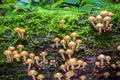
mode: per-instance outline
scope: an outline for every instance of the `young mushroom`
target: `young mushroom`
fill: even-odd
[[[61,79],[63,75],[60,73],[56,73],[55,75],[54,73],[54,78],[57,78],[58,80],[62,80]]]
[[[21,35],[20,39],[23,41],[24,40],[24,36],[25,30],[24,29],[20,29],[20,33]]]
[[[23,57],[23,61],[26,62],[26,55],[27,57],[29,53],[27,51],[23,51],[19,54]]]
[[[9,56],[13,53],[9,50],[5,50],[3,54],[7,57],[7,59],[6,63],[10,63],[11,61],[11,56]]]
[[[61,49],[58,51],[59,55],[60,53],[63,59],[64,62],[65,60],[65,55],[64,57],[65,50],[63,49]]]
[[[71,77],[74,76],[74,72],[73,71],[69,71],[65,73],[65,75],[67,78],[67,80],[70,80]]]
[[[100,62],[95,62],[95,66],[100,67]]]
[[[65,73],[66,71],[66,66],[62,64],[60,67],[60,69],[62,69]]]
[[[109,72],[104,72],[103,75],[105,78],[109,78],[107,77],[111,75],[110,74]]]
[[[76,51],[78,51],[78,49],[81,42],[82,44],[82,40],[78,39],[77,41],[76,39]]]
[[[43,57],[43,61],[45,64],[46,61],[45,56],[47,56],[47,53],[46,52],[42,52],[41,51],[40,56]]]
[[[115,69],[117,68],[117,65],[115,64],[111,64],[111,67]]]
[[[104,25],[100,23],[97,23],[96,26],[96,30],[100,31],[99,32],[99,36],[102,32],[103,27],[104,29]]]
[[[100,14],[103,18],[109,15],[110,14],[106,11],[102,11]]]
[[[70,33],[72,34],[70,35],[73,39],[74,42],[78,36],[79,35],[75,32],[72,32],[74,33]]]
[[[80,80],[85,80],[86,78],[86,76],[85,75],[81,75],[80,77],[79,75]]]
[[[28,70],[26,71],[29,71],[31,67],[32,64],[34,64],[34,60],[30,59],[27,59],[25,63],[26,64],[28,64]]]
[[[15,49],[15,47],[11,46],[9,46],[8,49],[9,50],[12,52],[10,56],[11,58],[11,62],[13,62],[13,52]]]
[[[67,35],[67,36],[64,37],[64,40],[67,41],[68,44],[69,42],[71,38],[71,37]]]
[[[100,65],[101,63],[101,69],[104,65],[104,63],[105,55],[103,54],[101,54],[96,58],[101,61]]]
[[[35,76],[39,73],[35,70],[30,70],[28,73],[29,76],[32,76],[33,80],[36,80],[36,77]]]
[[[63,30],[64,28],[65,20],[63,19],[61,21],[60,19],[60,23],[62,24]]]
[[[39,61],[40,57],[39,59],[39,56],[35,56],[34,59],[37,65],[40,66]]]
[[[70,65],[72,70],[75,70],[75,65],[79,64],[78,63],[76,59],[74,58],[72,58],[68,60],[68,64]]]
[[[31,59],[34,59],[35,55],[34,53],[30,53],[29,56]]]
[[[14,30],[16,31],[14,32],[17,32],[19,37],[21,37],[20,30],[21,28],[16,27]]]
[[[68,47],[72,50],[74,51],[75,49],[76,43],[72,41],[68,43]]]
[[[74,53],[71,49],[67,49],[65,52],[68,56],[70,60],[71,56],[71,55],[75,54]]]
[[[19,45],[18,44],[17,49],[19,49],[19,53],[21,53],[23,48],[24,48],[24,45]]]
[[[78,65],[76,68],[77,68],[77,69],[81,67],[84,61],[83,60],[79,60],[77,61]]]
[[[96,17],[96,21],[99,23],[102,21],[102,17],[99,15]]]
[[[96,19],[96,18],[92,16],[91,15],[88,19],[92,24],[94,27],[95,29],[96,27],[94,22]]]
[[[60,42],[62,45],[64,49],[66,49],[66,45],[65,47],[66,41],[65,40],[61,40]]]
[[[107,61],[107,64],[110,64],[111,57],[109,56],[105,56],[105,60]]]
[[[21,57],[20,54],[14,54],[14,56],[13,57],[17,60],[15,61],[19,61],[17,62],[21,61],[20,58]]]
[[[58,48],[58,44],[60,40],[59,38],[54,38],[54,40],[53,40],[56,44],[56,48]]]
[[[46,77],[45,76],[41,74],[40,73],[37,77],[38,80],[42,80]]]
[[[106,23],[105,27],[107,28],[111,20],[111,17],[107,16],[105,17],[103,18],[105,19],[103,19]]]

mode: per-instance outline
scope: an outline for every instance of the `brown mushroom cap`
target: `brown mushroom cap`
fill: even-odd
[[[13,53],[9,50],[5,50],[3,54],[7,56]]]
[[[37,79],[44,79],[46,77],[44,75],[40,74],[37,76]]]
[[[108,12],[107,11],[103,11],[99,14],[103,17],[108,16]]]
[[[25,30],[24,29],[20,29],[21,34],[22,33],[25,33]]]
[[[54,41],[55,42],[59,42],[61,40],[58,38],[54,38],[53,42]]]
[[[16,51],[13,51],[13,54],[18,54],[18,51],[14,50]]]
[[[26,62],[26,64],[33,63],[34,63],[34,60],[30,59],[27,59]]]
[[[20,54],[14,54],[14,56],[12,57],[16,58],[20,58],[21,57]]]
[[[30,53],[29,56],[30,58],[34,58],[35,56],[35,54],[34,53]]]
[[[60,43],[64,43],[65,45],[66,41],[65,40],[61,40]]]
[[[99,66],[100,64],[100,62],[95,62],[95,65]]]
[[[78,64],[82,65],[84,61],[82,60],[78,60]]]
[[[76,43],[72,41],[68,43],[68,45],[69,47],[76,46]]]
[[[105,60],[111,60],[111,57],[109,56],[105,56]]]
[[[97,23],[96,26],[97,30],[99,28],[103,28],[105,26],[101,23]]]
[[[120,51],[120,45],[118,45],[117,48],[118,51]]]
[[[103,73],[104,77],[108,78],[106,77],[109,76],[111,74],[109,72],[105,72]]]
[[[65,20],[63,19],[59,21],[61,22],[60,23],[64,24],[65,22]]]
[[[115,69],[117,68],[117,65],[115,64],[111,64],[111,67]]]
[[[64,49],[61,49],[57,52],[61,54],[65,53],[65,50]]]
[[[70,76],[74,76],[74,72],[73,71],[70,71],[66,72],[65,76],[69,77]]]
[[[29,53],[27,51],[23,51],[19,54],[22,56],[27,56]]]
[[[40,59],[39,56],[35,56],[34,59],[35,60],[39,60]]]
[[[114,15],[112,12],[109,12],[108,14],[110,17]]]
[[[75,53],[70,49],[68,49],[64,52],[67,54],[71,54],[71,55]]]
[[[115,74],[118,76],[120,76],[120,71]]]
[[[87,77],[84,75],[82,75],[78,77],[82,80],[83,80]]]
[[[47,56],[47,52],[42,52],[41,51],[40,56],[44,57],[42,56]]]
[[[96,20],[101,20],[102,18],[99,14],[96,18]]]
[[[66,41],[71,39],[71,37],[69,36],[65,36],[64,39]]]
[[[68,64],[71,65],[77,65],[78,63],[76,59],[74,58],[72,58],[68,60]]]
[[[20,49],[24,48],[24,45],[18,45],[17,48]]]
[[[82,40],[78,39],[79,40],[76,40],[77,45],[78,44],[82,43]]]
[[[117,65],[120,64],[120,61],[118,59],[116,62]]]
[[[35,70],[30,70],[28,73],[29,76],[34,76],[38,74],[39,73]]]
[[[73,34],[72,32],[70,36],[73,37],[78,37],[78,34],[75,32],[73,32]]]
[[[111,21],[111,17],[107,16],[106,17],[105,16],[103,20],[106,21]]]
[[[17,32],[20,32],[20,28],[16,27],[14,30]]]
[[[105,55],[104,54],[100,54],[97,58],[99,60],[105,59]]]
[[[94,16],[91,16],[87,19],[90,21],[95,21],[96,20]]]
[[[61,78],[63,75],[60,73],[56,73],[55,75],[54,73],[54,78]]]
[[[15,49],[15,47],[11,46],[7,48],[9,49],[7,50],[14,51]]]
[[[60,69],[65,69],[66,67],[66,66],[62,64],[60,67]]]

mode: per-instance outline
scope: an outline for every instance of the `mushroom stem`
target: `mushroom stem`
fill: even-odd
[[[23,56],[23,59],[25,63],[26,61],[26,56]]]
[[[76,46],[76,51],[78,51],[79,45],[78,43]]]
[[[24,38],[24,33],[21,33],[21,39],[23,42]]]
[[[56,42],[56,48],[58,48],[58,42]]]
[[[67,80],[70,80],[70,76],[69,77],[68,75]]]
[[[65,61],[65,57],[63,53],[61,53],[61,55],[64,61]]]
[[[102,58],[101,63],[101,67],[104,66],[104,60]]]
[[[58,78],[58,80],[61,80],[61,78]]]
[[[33,80],[36,80],[35,76],[32,76]]]
[[[106,24],[105,28],[106,27],[107,28],[110,22],[111,21],[107,21]]]
[[[71,54],[68,54],[69,60],[71,58]]]
[[[29,71],[31,67],[31,63],[29,63],[28,66],[28,71]]]
[[[76,37],[73,37],[73,41],[77,40],[76,39]]]
[[[11,56],[11,62],[13,62],[14,58],[13,60],[13,55],[11,53],[10,58]]]
[[[66,49],[66,47],[64,43],[62,43],[64,49]]]
[[[40,65],[38,61],[39,60],[35,60],[36,64],[39,65]]]
[[[9,58],[8,62],[11,62],[11,57],[12,56],[8,55],[8,60]]]
[[[9,56],[5,56],[7,57],[7,59],[6,63],[9,63],[10,61]]]
[[[20,32],[17,32],[19,37],[21,38],[21,36]]]
[[[96,27],[93,21],[91,21],[91,22],[95,29],[96,29]]]
[[[67,64],[67,71],[69,71],[69,66]]]
[[[110,60],[107,60],[107,64],[110,64]]]
[[[99,36],[102,32],[102,28],[99,28]]]
[[[18,59],[20,58],[16,58],[16,59],[18,62],[22,60]]]
[[[66,72],[66,71],[63,67],[63,71]]]
[[[79,64],[76,68],[78,68],[76,69],[80,68],[81,65]]]
[[[45,56],[43,56],[43,61],[45,64],[46,61]]]
[[[71,69],[74,70],[75,69],[74,66],[75,65],[71,65]]]

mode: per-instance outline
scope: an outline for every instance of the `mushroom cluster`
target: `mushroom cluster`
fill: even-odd
[[[110,23],[112,18],[111,18],[114,14],[111,12],[109,12],[105,10],[106,11],[103,11],[98,15],[96,17],[92,16],[91,15],[88,19],[92,24],[97,31],[99,31],[99,35],[103,32],[109,31],[113,29],[112,28],[113,24]]]
[[[24,40],[24,36],[25,30],[17,27],[15,28],[15,32],[17,32],[19,37],[22,41]]]

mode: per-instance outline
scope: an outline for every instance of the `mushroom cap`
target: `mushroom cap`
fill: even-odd
[[[30,59],[27,59],[26,62],[27,64],[32,63],[34,63],[34,60]]]
[[[13,54],[18,54],[18,51],[14,50],[16,51],[13,51]]]
[[[68,64],[71,65],[77,65],[78,63],[76,59],[74,58],[72,58],[68,60]]]
[[[39,73],[35,70],[30,70],[28,73],[29,76],[34,76],[38,74]]]
[[[112,12],[109,12],[108,14],[110,17],[114,15]]]
[[[20,29],[22,29],[17,27],[14,29],[16,32],[20,32]]]
[[[96,20],[94,16],[91,16],[87,19],[90,21],[95,21]]]
[[[79,39],[75,41],[77,44],[83,43],[81,42],[83,41]]]
[[[103,17],[108,16],[108,12],[107,11],[103,11],[99,14]]]
[[[19,54],[22,56],[27,56],[29,53],[27,51],[23,51]]]
[[[102,18],[101,14],[100,16],[99,14],[96,18],[96,20],[101,20]]]
[[[109,76],[111,74],[108,72],[104,72],[103,75],[105,76]]]
[[[103,20],[106,21],[110,21],[111,19],[111,17],[107,16],[106,17],[105,16]]]
[[[9,50],[5,50],[3,54],[7,56],[13,53]]]
[[[44,57],[42,56],[47,56],[47,52],[42,52],[41,51],[40,56]]]
[[[72,41],[68,43],[68,45],[69,47],[76,46],[76,43]]]
[[[96,26],[96,28],[103,28],[105,26],[101,23],[97,23]]]
[[[82,60],[78,60],[78,64],[82,65],[84,61]]]
[[[79,76],[79,78],[83,80],[87,77],[85,75],[83,75]]]
[[[66,67],[63,63],[60,67],[60,69],[65,69]]]
[[[20,29],[21,34],[22,33],[25,33],[25,30],[24,29]]]
[[[111,57],[109,56],[105,56],[105,60],[111,60]]]
[[[39,56],[35,56],[34,59],[35,60],[39,60],[40,59]]]
[[[29,56],[30,58],[34,58],[35,56],[35,54],[34,53],[30,53]]]
[[[71,37],[67,35],[67,36],[64,37],[65,42],[66,41],[71,39]]]
[[[54,41],[55,42],[59,42],[61,40],[58,38],[54,38],[53,42]]]
[[[61,78],[63,75],[60,73],[56,73],[55,75],[54,73],[54,78]]]
[[[120,76],[120,71],[119,71],[115,74],[118,76]]]
[[[64,24],[65,22],[65,20],[63,19],[59,21],[61,22],[60,23]]]
[[[117,65],[120,64],[120,61],[118,59],[116,62]]]
[[[7,50],[14,51],[15,49],[15,47],[11,46],[7,48],[9,49]]]
[[[61,54],[65,53],[65,50],[64,49],[61,49],[57,52]]]
[[[17,48],[19,49],[24,48],[24,45],[18,45]]]
[[[85,62],[84,61],[82,65],[85,66],[88,64]]]
[[[69,71],[65,73],[65,76],[69,77],[70,76],[74,76],[74,72],[73,71]]]
[[[66,41],[64,39],[60,41],[60,43],[64,43],[65,45]]]
[[[118,45],[117,48],[118,51],[120,51],[120,45]]]
[[[68,49],[64,52],[67,54],[74,54],[74,52],[70,49]]]
[[[117,68],[117,65],[115,64],[111,64],[112,69],[113,68]]]
[[[14,56],[12,57],[16,58],[20,58],[21,57],[20,54],[14,54]]]
[[[101,60],[105,59],[105,55],[104,54],[100,54],[97,58],[99,60]]]
[[[37,79],[44,79],[46,77],[44,75],[40,74],[37,76]]]
[[[99,66],[100,64],[100,62],[95,62],[95,65]]]
[[[78,37],[78,34],[75,32],[73,32],[73,34],[72,32],[70,36],[73,37]]]

